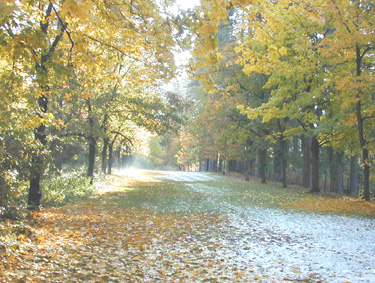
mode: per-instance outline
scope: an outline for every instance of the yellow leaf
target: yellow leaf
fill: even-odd
[[[72,99],[71,94],[69,93],[65,93],[64,97],[65,97],[66,100],[71,101]]]
[[[90,96],[90,92],[86,92],[83,97],[85,98],[83,99],[87,99],[90,98],[91,94]]]

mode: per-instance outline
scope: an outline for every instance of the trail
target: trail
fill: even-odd
[[[375,221],[370,219],[339,216],[298,213],[263,205],[248,188],[253,185],[235,179],[207,173],[187,172],[143,171],[135,170],[121,172],[108,178],[108,185],[89,201],[69,205],[59,208],[49,208],[34,215],[34,224],[29,235],[20,237],[20,246],[1,259],[0,282],[354,282],[375,282],[375,248],[373,244],[375,237]]]
[[[328,282],[375,282],[375,246],[372,242],[375,238],[375,220],[352,218],[341,216],[296,213],[284,211],[280,209],[264,208],[260,206],[246,205],[246,200],[241,204],[231,202],[231,195],[235,193],[232,189],[217,187],[200,182],[196,182],[197,179],[209,181],[213,177],[204,173],[184,173],[181,180],[187,183],[189,189],[193,191],[210,194],[210,202],[220,206],[220,213],[228,216],[229,221],[226,241],[238,254],[237,260],[246,264],[251,264],[257,272],[271,274],[268,279],[284,280],[289,279],[300,280],[309,279],[314,282],[314,278]],[[176,181],[176,173],[164,172],[164,176],[158,177]]]

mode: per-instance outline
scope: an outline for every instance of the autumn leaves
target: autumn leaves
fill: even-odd
[[[374,82],[373,72],[375,39],[373,32],[375,8],[372,1],[325,1],[315,0],[299,2],[283,1],[219,1],[214,3],[204,1],[196,22],[198,27],[196,46],[194,51],[195,63],[193,72],[202,83],[210,100],[217,104],[232,104],[234,113],[237,109],[245,118],[232,120],[243,128],[246,123],[246,133],[237,135],[226,132],[228,136],[232,135],[234,142],[241,140],[271,140],[268,148],[272,151],[272,143],[282,143],[281,139],[289,140],[298,135],[310,137],[319,145],[312,149],[314,158],[318,161],[319,147],[328,146],[339,154],[343,153],[349,157],[358,154],[362,156],[360,163],[363,169],[363,190],[365,199],[370,200],[369,178],[374,149],[372,145],[374,120],[373,86]],[[313,191],[319,191],[319,172],[313,176]],[[318,163],[312,163],[313,171],[318,172]]]

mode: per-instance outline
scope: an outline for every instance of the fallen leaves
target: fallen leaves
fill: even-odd
[[[178,281],[205,282],[215,282],[216,278],[223,277],[243,282],[242,278],[244,270],[232,270],[225,261],[215,254],[220,245],[215,237],[215,231],[225,219],[217,215],[200,214],[196,213],[167,215],[155,211],[121,207],[115,204],[105,204],[98,202],[86,202],[58,208],[51,208],[34,214],[36,224],[32,229],[32,241],[22,243],[19,250],[4,257],[2,265],[4,271],[1,275],[1,282],[69,282],[122,282],[126,281],[137,282],[150,282],[172,277]]]
[[[369,217],[375,217],[375,202],[368,202],[358,199],[351,198],[347,197],[329,196],[317,195],[306,195],[298,199],[291,201],[287,201],[283,203],[279,203],[279,206],[283,208],[288,208],[303,211],[317,213],[327,213],[343,215],[359,215]]]
[[[234,220],[228,217],[228,213],[233,212],[238,207],[246,208],[261,199],[264,204],[277,206],[280,201],[284,207],[295,208],[300,203],[302,209],[324,209],[315,205],[339,209],[343,201],[363,207],[363,203],[356,203],[349,199],[335,199],[303,194],[293,189],[285,199],[280,199],[280,195],[284,195],[284,191],[262,185],[262,191],[255,184],[252,189],[246,182],[222,181],[221,185],[209,187],[207,182],[194,184],[194,187],[182,185],[176,187],[176,183],[155,180],[148,173],[140,177],[132,176],[111,176],[109,180],[110,184],[90,201],[67,205],[63,207],[46,209],[33,214],[34,225],[17,229],[14,237],[7,240],[15,247],[2,249],[0,244],[0,282],[176,282],[278,282],[282,281],[299,282],[316,282],[320,278],[318,274],[310,274],[299,266],[288,266],[280,257],[270,264],[280,271],[280,275],[268,274],[261,257],[257,262],[252,262],[249,256],[256,252],[254,242],[266,257],[276,256],[275,246],[295,244],[297,240],[270,227],[262,227],[257,221],[246,218],[239,218],[238,226],[233,226]],[[13,223],[3,223],[1,228],[13,229]],[[241,226],[248,227],[241,231]]]

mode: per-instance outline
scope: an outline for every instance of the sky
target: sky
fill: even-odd
[[[184,70],[180,70],[179,75],[173,80],[165,85],[164,86],[163,88],[168,91],[172,91],[179,92],[184,91],[180,88],[184,88],[183,86],[188,78],[188,74]],[[185,10],[193,8],[196,6],[200,5],[200,0],[176,0],[177,5],[175,9],[181,9]],[[185,52],[176,53],[175,56],[175,61],[177,66],[180,66],[186,64],[191,55],[189,51],[183,51]]]
[[[193,7],[198,5],[200,4],[200,0],[178,0],[176,1],[178,6],[182,9],[186,9],[193,8]]]

